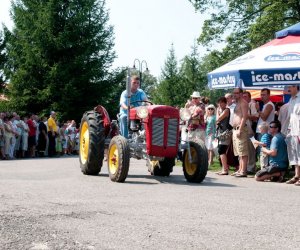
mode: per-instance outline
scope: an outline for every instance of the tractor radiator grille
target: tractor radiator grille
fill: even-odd
[[[164,146],[164,119],[162,118],[153,118],[152,137],[152,145],[159,146]],[[176,119],[170,119],[168,120],[167,139],[167,146],[169,147],[173,147],[177,145],[177,134],[178,120]]]
[[[176,119],[169,119],[168,134],[167,142],[167,146],[171,146],[172,147],[176,146],[177,134],[178,120]]]
[[[164,136],[164,119],[162,118],[155,118],[153,119],[152,136],[152,145],[159,146],[163,146]]]

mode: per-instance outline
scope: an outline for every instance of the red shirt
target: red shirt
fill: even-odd
[[[37,129],[35,123],[30,119],[29,118],[27,122],[29,129],[29,134],[28,132],[29,137],[32,136],[36,136],[36,131]]]

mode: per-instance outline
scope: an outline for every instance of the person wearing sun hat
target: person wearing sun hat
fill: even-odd
[[[198,91],[194,91],[191,96],[193,98],[197,98],[201,99],[200,93]]]
[[[207,110],[211,108],[213,110],[215,110],[215,106],[212,104],[210,104],[207,106]]]
[[[202,141],[204,144],[205,138],[205,132],[204,111],[204,106],[201,102],[201,97],[199,92],[198,91],[194,91],[191,96],[191,100],[188,100],[186,104],[185,103],[185,108],[188,108],[191,113],[191,117],[188,123],[187,130],[188,128],[188,138],[192,141],[197,142]]]
[[[191,96],[190,94],[191,99],[189,99],[185,105],[185,108],[189,108],[193,106],[198,106],[202,108],[203,110],[205,106],[201,101],[201,96],[199,92],[198,91],[194,91],[192,94]],[[203,111],[205,111],[204,109]]]

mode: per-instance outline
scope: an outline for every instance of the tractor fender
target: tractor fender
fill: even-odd
[[[105,130],[105,135],[106,137],[109,133],[111,125],[111,120],[107,111],[103,106],[99,105],[98,105],[94,108],[94,112],[95,111],[100,114],[103,121],[103,125]]]

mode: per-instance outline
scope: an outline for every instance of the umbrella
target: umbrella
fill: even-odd
[[[284,85],[300,84],[300,22],[290,27],[276,33],[276,39],[273,40],[260,47],[255,49],[216,69],[208,74],[208,86],[212,89],[219,89],[240,87],[250,89],[259,89],[266,87],[273,89],[283,89]]]

